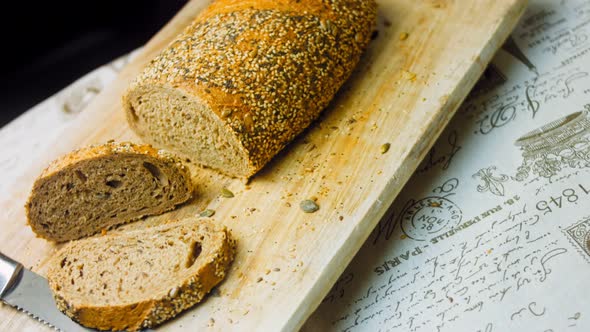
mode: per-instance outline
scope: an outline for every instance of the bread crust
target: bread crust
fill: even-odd
[[[93,145],[75,150],[58,158],[50,163],[42,172],[35,182],[25,206],[25,213],[27,217],[27,223],[35,233],[37,237],[48,239],[46,240],[61,242],[62,240],[46,236],[38,227],[33,220],[31,210],[32,202],[35,197],[35,193],[40,189],[42,185],[60,172],[66,170],[76,164],[83,161],[89,161],[107,156],[118,155],[138,154],[148,156],[164,162],[168,164],[174,164],[181,176],[185,181],[188,195],[181,201],[183,202],[191,198],[194,187],[189,169],[181,162],[179,158],[162,150],[155,149],[151,145],[143,144],[136,144],[129,142],[118,142],[111,141],[100,145]],[[160,214],[173,209],[175,205],[166,208],[155,210],[149,214]],[[143,214],[126,221],[127,222],[142,218]]]
[[[134,100],[144,93],[158,88],[177,91],[208,109],[223,125],[226,137],[233,137],[239,144],[248,169],[240,174],[229,165],[219,171],[232,176],[249,178],[259,170],[319,115],[352,72],[369,41],[376,19],[376,5],[374,0],[334,0],[330,1],[312,0],[218,0],[198,15],[194,22],[151,62],[129,88],[123,98],[123,104],[130,127],[147,142],[176,152],[192,159],[190,152],[169,142],[163,143],[156,140],[146,125],[139,123],[133,106]]]
[[[54,274],[50,268],[48,275],[48,280],[54,296],[58,309],[74,320],[85,326],[102,330],[125,330],[134,331],[145,328],[149,328],[159,325],[201,301],[209,291],[223,280],[236,254],[236,242],[226,228],[222,226],[216,226],[212,220],[202,219],[196,222],[205,223],[208,230],[215,234],[214,244],[218,246],[210,255],[204,258],[199,269],[187,279],[179,281],[175,292],[171,292],[161,297],[124,305],[98,306],[86,303],[71,303],[61,295],[59,281],[52,278]],[[55,257],[51,264],[53,269],[58,269],[62,257],[62,253],[66,252],[68,247],[64,247]],[[184,221],[180,221],[155,228],[167,227]]]
[[[116,154],[140,154],[163,160],[169,163],[177,164],[178,168],[182,170],[190,179],[190,174],[187,168],[183,164],[177,156],[155,148],[148,144],[138,144],[130,142],[120,142],[110,141],[103,144],[84,147],[73,151],[59,157],[48,165],[42,172],[38,179],[45,178],[51,176],[60,171],[80,161],[93,159]]]

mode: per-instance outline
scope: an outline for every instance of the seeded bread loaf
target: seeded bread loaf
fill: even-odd
[[[351,73],[368,43],[376,18],[376,5],[374,0],[217,0],[197,17],[194,22],[152,61],[129,88],[123,98],[123,104],[130,127],[147,142],[159,147],[174,151],[196,162],[235,177],[250,177],[259,170],[276,154],[319,115]]]
[[[223,279],[235,254],[235,244],[225,227],[219,226],[207,219],[191,218],[146,229],[94,237],[70,242],[52,258],[47,277],[59,310],[84,326],[104,330],[136,330],[155,326],[171,318],[202,300],[207,293]]]
[[[181,162],[147,145],[137,145],[130,143],[109,143],[78,150],[62,157],[50,164],[36,181],[26,206],[28,224],[39,237],[58,242],[76,239],[91,235],[114,226],[134,220],[143,216],[163,213],[188,200],[192,194],[192,184],[189,172]]]

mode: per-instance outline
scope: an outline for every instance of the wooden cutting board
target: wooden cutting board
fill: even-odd
[[[297,330],[315,309],[378,222],[512,29],[525,8],[525,0],[416,0],[380,0],[379,21],[375,37],[357,70],[318,122],[291,144],[248,184],[193,167],[194,180],[198,187],[196,198],[188,204],[171,213],[126,226],[132,228],[169,219],[194,215],[207,208],[216,210],[214,219],[230,228],[239,242],[239,253],[227,278],[203,303],[163,326],[163,330],[190,331],[208,327],[213,330],[256,330],[260,331]],[[58,247],[35,237],[26,225],[23,205],[35,178],[50,160],[75,148],[112,139],[139,141],[127,127],[120,104],[122,92],[142,67],[209,3],[204,0],[193,0],[162,30],[147,44],[142,54],[129,64],[116,81],[104,90],[82,114],[50,142],[46,142],[49,131],[27,132],[27,121],[34,122],[33,118],[19,118],[19,130],[0,130],[1,142],[13,142],[3,148],[0,166],[11,170],[0,175],[6,189],[0,197],[0,250],[41,274],[45,274],[47,261]],[[39,323],[6,305],[0,308],[0,330],[35,330],[43,328]],[[28,155],[20,146],[35,140],[51,147],[36,155]],[[317,198],[320,210],[312,214],[303,213],[299,207],[300,200]],[[220,189],[225,186],[236,194],[233,198],[220,198]],[[17,155],[27,162],[12,164],[7,160]],[[384,154],[383,145],[390,143],[390,149]]]

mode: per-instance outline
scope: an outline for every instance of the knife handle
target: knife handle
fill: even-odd
[[[18,278],[23,267],[20,263],[3,254],[0,251],[0,298],[3,298],[5,293],[13,286]]]

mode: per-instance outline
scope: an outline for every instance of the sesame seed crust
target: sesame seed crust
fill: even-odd
[[[144,87],[157,87],[180,90],[184,94],[205,105],[223,125],[225,136],[232,137],[240,144],[241,158],[247,160],[245,170],[220,169],[228,175],[248,178],[260,169],[290,141],[316,119],[351,73],[369,42],[371,33],[376,20],[376,3],[372,0],[306,0],[252,1],[218,0],[197,17],[194,22],[150,63],[131,86],[124,98],[124,104],[131,127],[141,136],[152,144],[162,143],[149,138],[154,134],[133,121],[130,96],[136,91],[150,91]],[[189,154],[180,148],[179,154]]]
[[[117,154],[139,154],[144,155],[162,160],[168,163],[175,164],[178,168],[184,172],[186,177],[190,178],[190,174],[188,168],[183,164],[179,158],[172,154],[163,150],[159,150],[148,144],[137,144],[130,142],[121,142],[109,141],[103,144],[86,146],[75,150],[67,154],[61,156],[52,162],[44,169],[39,178],[44,178],[52,175],[80,161],[87,160]]]

